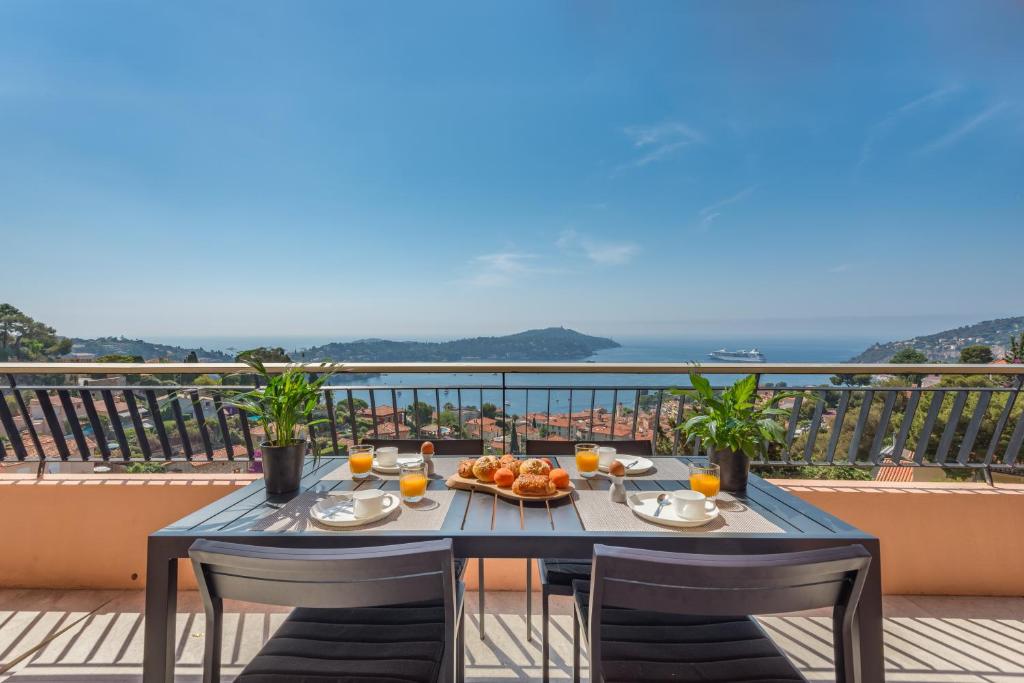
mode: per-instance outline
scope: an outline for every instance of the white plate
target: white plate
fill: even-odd
[[[695,527],[704,525],[718,517],[720,513],[718,507],[711,501],[707,501],[706,516],[703,520],[693,520],[683,519],[677,516],[671,503],[663,507],[659,516],[655,517],[655,513],[657,509],[657,497],[664,491],[643,491],[631,493],[627,497],[627,504],[637,516],[652,522],[677,527]]]
[[[634,466],[626,470],[626,475],[638,475],[643,474],[650,470],[653,466],[653,461],[647,458],[639,456],[620,455],[615,458],[618,462],[622,463],[624,467],[631,463],[635,462]],[[608,472],[608,468],[604,466],[598,468],[603,472]]]
[[[422,460],[422,457],[418,455],[407,455],[398,457],[396,465],[392,466],[381,466],[376,458],[373,460],[372,469],[377,472],[383,474],[398,474],[400,470],[400,465],[405,464],[410,464],[418,462]]]
[[[366,518],[355,518],[353,511],[353,503],[350,496],[333,495],[317,503],[311,508],[309,513],[312,518],[324,525],[343,528],[359,526],[378,521],[390,515],[399,506],[399,499],[397,495],[389,493],[384,495],[384,507],[380,513]]]

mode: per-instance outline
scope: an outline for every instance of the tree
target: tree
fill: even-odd
[[[482,404],[481,411],[481,416],[490,418],[494,419],[497,413],[497,407],[495,404],[486,402]]]
[[[1018,338],[1011,336],[1007,349],[1004,355],[1004,359],[1009,363],[1016,364],[1024,364],[1024,332],[1021,332]]]
[[[412,420],[412,424],[417,425],[422,427],[430,422],[433,416],[433,408],[427,402],[418,401],[409,405],[407,409],[408,419]]]
[[[872,380],[872,376],[868,374],[841,374],[830,376],[830,383],[835,386],[866,386],[871,384]]]
[[[0,305],[0,361],[11,360],[47,360],[71,352],[72,340],[57,336],[55,329],[33,319],[13,306],[5,303]]]
[[[923,364],[928,362],[928,357],[922,352],[911,347],[904,347],[895,353],[889,363],[898,364]],[[914,374],[901,374],[897,376],[906,382],[918,385],[921,381],[921,376]]]
[[[994,356],[990,347],[986,345],[978,344],[964,347],[960,353],[960,363],[973,364],[988,364],[993,362]]]
[[[292,360],[282,347],[261,347],[263,346],[243,351],[236,355],[235,362],[241,362],[246,358],[255,358],[265,363],[276,362],[290,363]]]
[[[923,364],[928,362],[928,357],[922,352],[911,347],[904,347],[895,353],[889,363],[898,364]]]

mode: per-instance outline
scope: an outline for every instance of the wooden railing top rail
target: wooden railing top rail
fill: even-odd
[[[575,374],[685,374],[697,367],[702,374],[764,374],[787,375],[858,374],[881,375],[885,374],[956,375],[1024,375],[1024,364],[924,364],[786,363],[703,363],[698,365],[691,363],[503,362],[459,362],[317,363],[266,363],[267,369],[275,374],[296,366],[310,373],[334,372],[344,374],[396,373],[509,374],[525,373],[538,374],[570,373]],[[109,374],[227,374],[248,373],[252,370],[243,363],[172,363],[2,362],[0,366],[0,374],[27,375],[69,374],[74,375]]]

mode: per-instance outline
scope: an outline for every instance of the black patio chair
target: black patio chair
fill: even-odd
[[[755,555],[710,555],[664,552],[594,545],[592,582],[576,581],[574,587],[574,680],[579,681],[580,623],[587,639],[592,681],[692,681],[726,683],[736,681],[803,681],[807,680],[751,616],[792,612],[823,607],[832,607],[836,683],[859,683],[857,644],[853,634],[854,618],[870,561],[869,552],[857,545],[779,554]]]
[[[541,558],[537,560],[542,590],[542,662],[543,682],[549,681],[549,599],[551,595],[571,596],[573,591],[573,581],[590,579],[591,564],[590,560],[581,560],[550,558]],[[574,455],[576,443],[593,443],[600,447],[606,446],[615,447],[620,454],[632,455],[655,456],[653,441],[647,440],[586,441],[575,442],[566,441],[527,440],[526,451],[528,456],[540,456],[544,455],[563,456]],[[527,560],[527,624],[530,620],[531,560]]]
[[[189,549],[206,615],[206,628],[203,683],[219,682],[224,598],[266,604],[290,606],[294,609],[235,680],[239,683],[268,683],[280,681],[354,682],[385,681],[447,682],[464,679],[463,586],[454,575],[451,539],[354,549],[284,548],[198,540]]]
[[[448,456],[464,455],[468,457],[477,457],[483,454],[483,439],[393,439],[365,437],[361,440],[362,444],[373,445],[375,449],[383,447],[396,447],[399,452],[418,453],[423,443],[431,441],[435,449],[435,455]],[[478,558],[478,599],[479,607],[478,626],[481,639],[485,639],[484,610],[485,606],[484,583],[484,562],[482,558]],[[468,562],[467,558],[455,558],[456,575],[461,581],[464,576]]]

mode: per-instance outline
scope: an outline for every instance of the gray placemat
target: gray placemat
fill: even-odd
[[[328,496],[323,492],[308,491],[301,494],[280,508],[272,511],[253,525],[252,531],[287,532],[316,531],[329,531],[341,533],[358,533],[369,530],[402,531],[439,530],[453,500],[454,490],[428,490],[425,499],[419,503],[410,505],[401,503],[395,511],[386,518],[369,524],[353,527],[339,528],[323,525],[310,518],[309,511],[314,504]],[[388,491],[394,495],[398,496],[398,491]]]
[[[655,464],[650,470],[642,474],[634,475],[627,475],[627,480],[640,480],[644,479],[657,480],[668,480],[687,481],[689,477],[689,467],[674,457],[654,456],[649,458]],[[577,479],[581,478],[576,468],[574,456],[559,456],[558,461],[559,465],[567,471],[572,479]],[[631,457],[626,454],[618,457]],[[604,474],[599,472],[598,476]]]
[[[625,504],[611,502],[608,491],[577,490],[574,496],[574,503],[585,529],[589,531],[691,533],[783,533],[782,529],[728,494],[723,493],[718,496],[720,514],[718,518],[702,526],[685,528],[670,527],[650,522],[638,516]]]
[[[433,467],[433,474],[435,478],[446,479],[457,471],[460,458],[436,457],[431,460]],[[324,476],[322,480],[348,480],[352,478],[351,472],[347,460],[337,468]],[[381,480],[395,480],[399,479],[399,474],[384,474],[371,469],[370,478]],[[401,454],[400,457],[405,457],[413,454]]]

